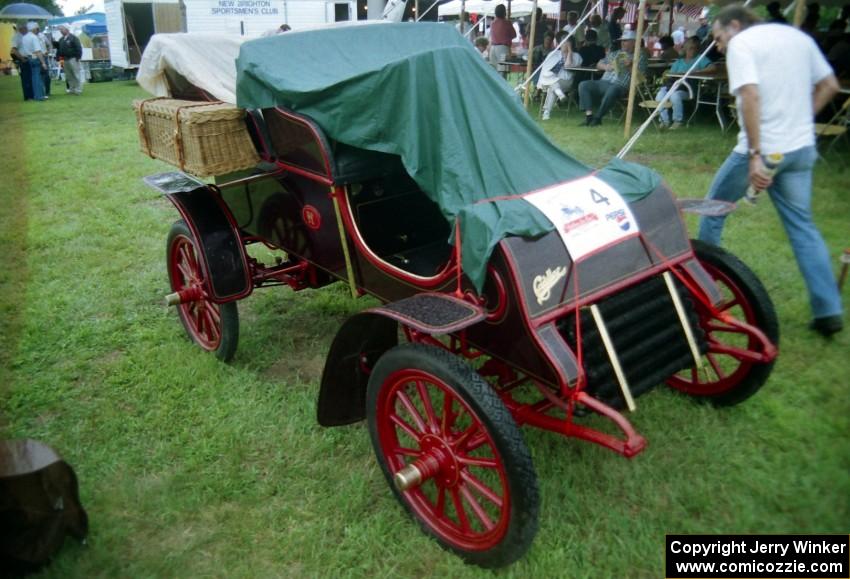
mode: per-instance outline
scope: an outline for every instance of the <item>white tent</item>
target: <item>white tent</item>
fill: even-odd
[[[507,9],[508,4],[507,0],[467,0],[465,8],[465,12],[475,14],[493,15],[495,8],[498,4],[504,4]],[[510,12],[512,17],[526,16],[532,13],[533,5],[532,0],[516,0],[511,2]],[[461,0],[453,0],[438,7],[438,13],[440,17],[453,16],[459,16],[461,9]],[[557,18],[560,11],[560,4],[559,0],[538,0],[538,7],[542,9],[545,14],[553,18]]]

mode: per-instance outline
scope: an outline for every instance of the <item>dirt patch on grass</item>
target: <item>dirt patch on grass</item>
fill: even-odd
[[[311,353],[309,350],[295,350],[275,362],[262,373],[263,377],[271,381],[290,380],[294,378],[304,381],[317,381],[321,378],[326,356],[326,348],[319,348]]]

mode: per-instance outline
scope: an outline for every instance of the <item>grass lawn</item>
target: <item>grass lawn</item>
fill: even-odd
[[[66,96],[56,84],[49,103],[22,103],[17,78],[0,77],[0,109],[4,130],[0,198],[0,437],[33,437],[54,446],[76,469],[92,529],[87,547],[69,541],[43,577],[354,576],[474,577],[491,574],[466,565],[422,534],[394,500],[377,466],[364,424],[325,430],[315,420],[318,381],[329,344],[341,321],[365,305],[350,298],[342,284],[297,294],[281,288],[258,292],[240,304],[241,342],[233,363],[225,366],[187,341],[175,313],[161,304],[166,292],[165,237],[177,211],[140,181],[143,176],[169,168],[140,154],[131,102],[145,94],[131,81],[88,85],[82,98]],[[717,410],[660,388],[640,399],[632,423],[650,441],[646,451],[631,461],[594,445],[538,431],[524,430],[539,477],[542,502],[539,535],[525,559],[498,574],[505,577],[663,577],[664,533],[847,533],[850,529],[850,330],[827,342],[805,328],[810,316],[802,280],[770,201],[742,208],[728,222],[724,244],[758,272],[775,302],[781,324],[781,354],[771,378],[759,394],[739,407]],[[708,118],[693,128],[665,135],[650,130],[627,158],[654,166],[681,197],[701,197],[734,140]],[[815,173],[814,212],[837,266],[839,253],[850,244],[850,171],[846,147],[836,149]],[[622,128],[610,122],[598,129],[577,128],[579,117],[558,111],[544,127],[555,141],[585,162],[600,166],[623,144]]]

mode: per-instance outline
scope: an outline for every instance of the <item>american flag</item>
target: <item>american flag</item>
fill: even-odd
[[[639,2],[624,1],[622,2],[609,2],[609,14],[614,9],[621,6],[625,9],[625,14],[620,23],[625,24],[632,25],[633,30],[636,25],[638,18],[638,14]]]
[[[695,20],[699,18],[701,14],[703,9],[703,5],[699,4],[694,4],[678,3],[676,6],[677,11],[681,14],[685,15],[689,19],[693,19]]]

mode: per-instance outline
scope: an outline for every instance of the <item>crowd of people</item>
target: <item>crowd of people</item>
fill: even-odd
[[[12,38],[11,57],[17,68],[21,83],[24,101],[40,102],[48,100],[51,93],[51,76],[49,67],[52,58],[59,59],[66,81],[66,93],[73,95],[82,95],[82,81],[80,61],[82,54],[82,48],[79,40],[66,25],[59,25],[60,38],[57,42],[49,35],[41,32],[38,22],[19,23]]]
[[[719,11],[711,25],[705,17],[690,38],[682,30],[658,40],[657,44],[639,51],[637,70],[644,75],[649,55],[670,65],[669,72],[676,73],[713,68],[728,74],[728,91],[735,96],[740,128],[737,144],[717,172],[706,199],[735,202],[743,198],[748,190],[767,191],[783,224],[808,291],[812,316],[811,329],[827,337],[843,330],[843,306],[831,265],[829,251],[813,219],[811,210],[812,174],[817,154],[815,147],[814,116],[838,96],[840,77],[846,77],[849,4],[825,33],[818,30],[818,4],[809,4],[805,24],[799,29],[787,25],[777,2],[768,7],[769,18],[764,22],[749,9],[734,4]],[[542,120],[549,120],[555,101],[565,99],[568,91],[577,86],[580,109],[584,111],[583,126],[597,126],[614,103],[628,91],[635,57],[635,35],[631,27],[622,27],[623,10],[615,9],[604,27],[597,15],[584,28],[578,24],[577,14],[571,12],[563,29],[554,33],[541,17],[542,40],[530,50],[535,69],[541,64],[535,85],[546,93],[542,109]],[[682,126],[684,101],[690,99],[693,91],[683,83],[669,97],[673,111],[661,110],[661,125],[674,129]],[[719,246],[726,215],[701,217],[698,237],[705,242]],[[503,49],[489,61],[496,67],[508,57],[507,49],[516,32],[506,22],[500,25],[505,34],[496,37]],[[577,67],[589,67],[603,73],[600,79],[580,79]],[[670,92],[672,83],[663,80],[655,96],[659,101]],[[713,39],[717,46],[703,56]],[[480,51],[487,42],[478,42]],[[563,35],[573,33],[564,42]]]
[[[581,23],[577,12],[569,12],[561,29],[538,8],[534,30],[535,39],[530,42],[531,22],[519,26],[509,20],[504,5],[498,5],[487,35],[474,38],[475,46],[492,65],[503,74],[507,74],[513,46],[530,55],[535,74],[532,80],[535,86],[544,92],[542,118],[548,120],[556,103],[565,99],[573,89],[586,116],[583,126],[597,126],[613,105],[626,94],[631,78],[635,23],[624,23],[625,12],[621,6],[612,10],[606,19],[595,13]],[[653,72],[659,72],[658,65],[665,63],[670,67],[666,72],[680,74],[692,69],[696,71],[722,70],[723,55],[715,48],[704,57],[700,56],[712,41],[710,24],[705,11],[699,19],[699,26],[689,33],[681,26],[660,37],[649,35],[639,59],[638,68],[642,80],[647,74],[647,62],[650,57],[654,60]],[[802,29],[814,38],[838,78],[847,78],[850,73],[850,34],[848,27],[850,4],[846,5],[827,31],[818,31],[818,4],[811,3]],[[665,108],[660,115],[661,127],[675,129],[683,128],[684,102],[693,98],[693,87],[681,84],[668,98],[672,106],[672,113]],[[665,98],[673,83],[665,77],[657,79],[656,101]],[[768,6],[768,22],[786,22],[777,1]],[[603,77],[595,81],[589,72],[576,71],[575,68],[596,69]],[[483,32],[484,28],[479,21],[476,31]],[[562,43],[567,34],[571,41]]]

